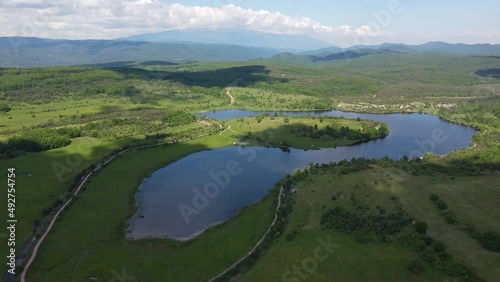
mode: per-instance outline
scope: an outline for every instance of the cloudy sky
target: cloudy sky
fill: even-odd
[[[28,36],[71,39],[111,39],[136,34],[176,29],[209,27],[214,28],[242,28],[259,31],[286,34],[304,34],[337,45],[344,46],[360,44],[377,44],[385,42],[422,43],[429,41],[440,41],[470,43],[500,43],[500,0],[356,0],[189,0],[181,1],[157,0],[0,0],[0,36]]]

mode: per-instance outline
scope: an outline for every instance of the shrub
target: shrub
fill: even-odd
[[[435,194],[431,194],[430,199],[431,201],[435,202],[439,200],[439,197]]]
[[[422,234],[422,239],[425,243],[427,245],[431,245],[433,242],[433,238],[425,234],[423,236]]]
[[[371,236],[367,233],[363,231],[358,231],[360,232],[356,232],[354,235],[355,240],[359,243],[366,243],[370,241],[371,240]]]
[[[455,217],[449,214],[445,215],[445,220],[448,224],[452,224],[452,225],[457,223],[457,221]]]
[[[296,230],[292,231],[293,232],[287,234],[285,237],[286,242],[287,241],[291,241],[294,240],[294,239],[296,236],[298,232],[296,231],[298,230]]]
[[[445,268],[446,273],[451,276],[462,276],[466,274],[467,274],[467,270],[463,263],[454,259],[452,259],[446,263]]]
[[[1,112],[5,113],[10,111],[11,109],[12,108],[8,105],[4,103],[0,103],[0,112]]]
[[[196,117],[192,114],[180,110],[176,110],[178,111],[168,113],[166,117],[161,118],[162,122],[167,123],[169,127],[173,127],[188,124],[193,122],[196,121]]]
[[[426,243],[422,240],[418,240],[420,241],[415,242],[415,251],[420,252],[424,251],[424,249],[425,251],[427,246]]]
[[[433,250],[429,249],[427,249],[421,254],[422,259],[430,263],[434,263],[433,264],[439,261],[439,259],[438,257]]]
[[[434,241],[433,248],[434,250],[439,253],[445,251],[446,249],[446,245],[441,241],[436,241],[435,243]]]
[[[500,252],[500,234],[494,231],[491,231],[491,230],[481,235],[479,239],[483,247],[491,251],[498,252]]]
[[[408,270],[416,274],[421,273],[424,269],[424,265],[422,261],[417,259],[418,260],[413,260],[408,262],[407,265]]]
[[[438,209],[443,210],[447,209],[448,207],[446,203],[444,201],[440,200],[438,200],[436,206],[437,204]]]
[[[426,222],[425,222],[420,221],[415,224],[415,229],[417,233],[424,234],[426,233],[427,229],[428,226]]]
[[[443,263],[445,263],[451,260],[452,258],[452,256],[446,252],[442,252],[438,254],[437,253],[440,262]]]

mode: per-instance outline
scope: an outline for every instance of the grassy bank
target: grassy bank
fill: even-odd
[[[111,142],[107,142],[85,137],[74,140],[72,144],[66,147],[43,152],[29,154],[12,159],[0,160],[0,169],[6,173],[8,168],[16,168],[16,216],[18,220],[16,227],[16,247],[18,251],[33,233],[35,221],[41,219],[44,211],[66,195],[71,182],[75,176],[91,164],[99,161],[106,155],[126,144],[131,143],[134,139],[127,139]],[[6,236],[1,236],[0,249],[1,253],[7,253]],[[7,218],[7,210],[1,209],[0,214],[1,218]],[[6,203],[7,193],[1,193],[0,198]],[[4,256],[1,261],[6,261]],[[40,224],[46,224],[43,220]]]
[[[93,277],[106,281],[114,278],[113,270],[120,274],[123,268],[128,275],[136,277],[142,281],[203,281],[216,274],[247,251],[263,233],[271,220],[271,212],[275,198],[268,197],[257,205],[247,208],[245,212],[226,223],[211,229],[192,241],[183,243],[160,239],[152,240],[129,241],[124,238],[124,232],[128,220],[133,213],[134,196],[144,176],[161,166],[194,152],[227,145],[229,141],[218,136],[212,136],[193,141],[133,152],[120,157],[92,179],[76,202],[67,209],[42,246],[39,255],[28,275],[28,280],[43,281],[79,281]]]

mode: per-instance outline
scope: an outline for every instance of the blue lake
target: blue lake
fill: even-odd
[[[435,116],[423,114],[363,114],[334,111],[324,112],[279,112],[287,115],[342,116],[349,118],[363,118],[387,123],[391,134],[385,138],[351,146],[308,151],[293,149],[288,152],[275,148],[233,146],[195,153],[157,170],[142,183],[136,196],[138,212],[130,221],[127,237],[135,239],[164,237],[179,240],[186,240],[194,237],[213,225],[223,222],[236,214],[239,209],[257,202],[267,195],[277,181],[298,168],[304,168],[310,163],[325,163],[360,157],[371,158],[381,158],[387,156],[394,159],[398,159],[404,156],[417,157],[429,152],[440,155],[446,154],[462,147],[468,147],[475,132],[473,128],[445,121]],[[198,114],[212,118],[223,120],[259,115],[264,112],[248,111],[236,109]]]

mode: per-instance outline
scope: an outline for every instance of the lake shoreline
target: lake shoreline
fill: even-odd
[[[422,156],[426,153],[425,148],[420,148],[413,144],[412,140],[418,141],[424,144],[428,144],[427,140],[435,129],[445,130],[449,137],[450,143],[440,144],[432,144],[436,149],[433,153],[440,155],[448,153],[462,147],[469,147],[471,138],[475,133],[472,127],[461,125],[443,120],[436,116],[428,114],[381,115],[377,114],[377,118],[385,118],[390,120],[389,130],[390,134],[383,138],[378,138],[367,142],[362,140],[361,144],[316,150],[292,149],[292,152],[287,154],[289,157],[282,156],[282,149],[270,148],[251,146],[232,146],[221,148],[216,148],[195,156],[190,155],[182,159],[190,164],[189,169],[193,173],[201,177],[205,177],[208,172],[201,170],[191,170],[196,166],[205,166],[198,163],[202,160],[213,159],[222,152],[225,152],[222,158],[228,160],[237,158],[237,153],[239,147],[244,148],[241,150],[260,150],[266,152],[261,154],[264,158],[260,157],[259,162],[274,169],[284,170],[282,171],[279,178],[272,176],[278,180],[284,176],[285,170],[288,174],[295,169],[299,169],[305,167],[310,163],[323,163],[334,162],[346,159],[357,158],[361,157],[378,159],[387,156],[393,159],[399,159],[406,155],[413,153],[411,147],[414,150],[420,150],[416,156]],[[168,191],[173,189],[184,195],[184,199],[189,199],[188,191],[194,187],[202,187],[203,183],[207,183],[211,180],[207,179],[205,180],[197,180],[200,184],[189,184],[185,186],[187,190],[177,187],[175,183],[170,183],[171,187]],[[230,220],[241,208],[261,200],[256,201],[250,200],[249,203],[240,205],[235,211],[221,219],[216,220],[208,224],[208,228]],[[193,228],[193,232],[185,231],[190,236],[168,236],[170,237],[187,238],[191,238],[193,234],[204,233],[207,229],[207,224],[200,224],[200,229]],[[269,156],[274,156],[275,159],[285,158],[285,163],[273,163]],[[162,168],[170,167],[166,170],[175,169],[176,165],[174,162]],[[260,175],[260,178],[265,178],[263,172],[270,168],[267,168],[253,175]],[[212,216],[205,214],[214,212],[210,208],[203,211],[203,216]],[[181,177],[184,172],[176,171],[174,174],[176,178]],[[370,116],[362,116],[365,114],[356,114],[357,116],[361,115],[363,119],[371,119]],[[224,203],[230,203],[231,200],[216,199]],[[156,236],[154,235],[147,238],[162,238],[165,236]],[[271,187],[274,183],[266,183],[264,187]],[[211,168],[217,170],[213,163],[209,162]],[[158,194],[153,198],[157,199],[163,197]],[[454,130],[460,129],[459,136]],[[151,214],[144,218],[156,217]],[[344,112],[334,112],[339,115],[344,114]],[[396,131],[391,128],[391,125],[396,127]],[[179,199],[178,203],[187,201]],[[309,112],[299,112],[305,115]],[[164,193],[159,189],[157,193]],[[306,156],[310,156],[305,159],[301,159]],[[235,178],[234,181],[241,181]],[[244,114],[249,114],[246,110]],[[462,133],[466,135],[460,137]],[[247,192],[252,190],[242,190]],[[220,112],[227,113],[225,110]],[[163,170],[161,168],[156,171]],[[457,140],[461,142],[456,143]],[[264,197],[257,197],[261,199]]]

